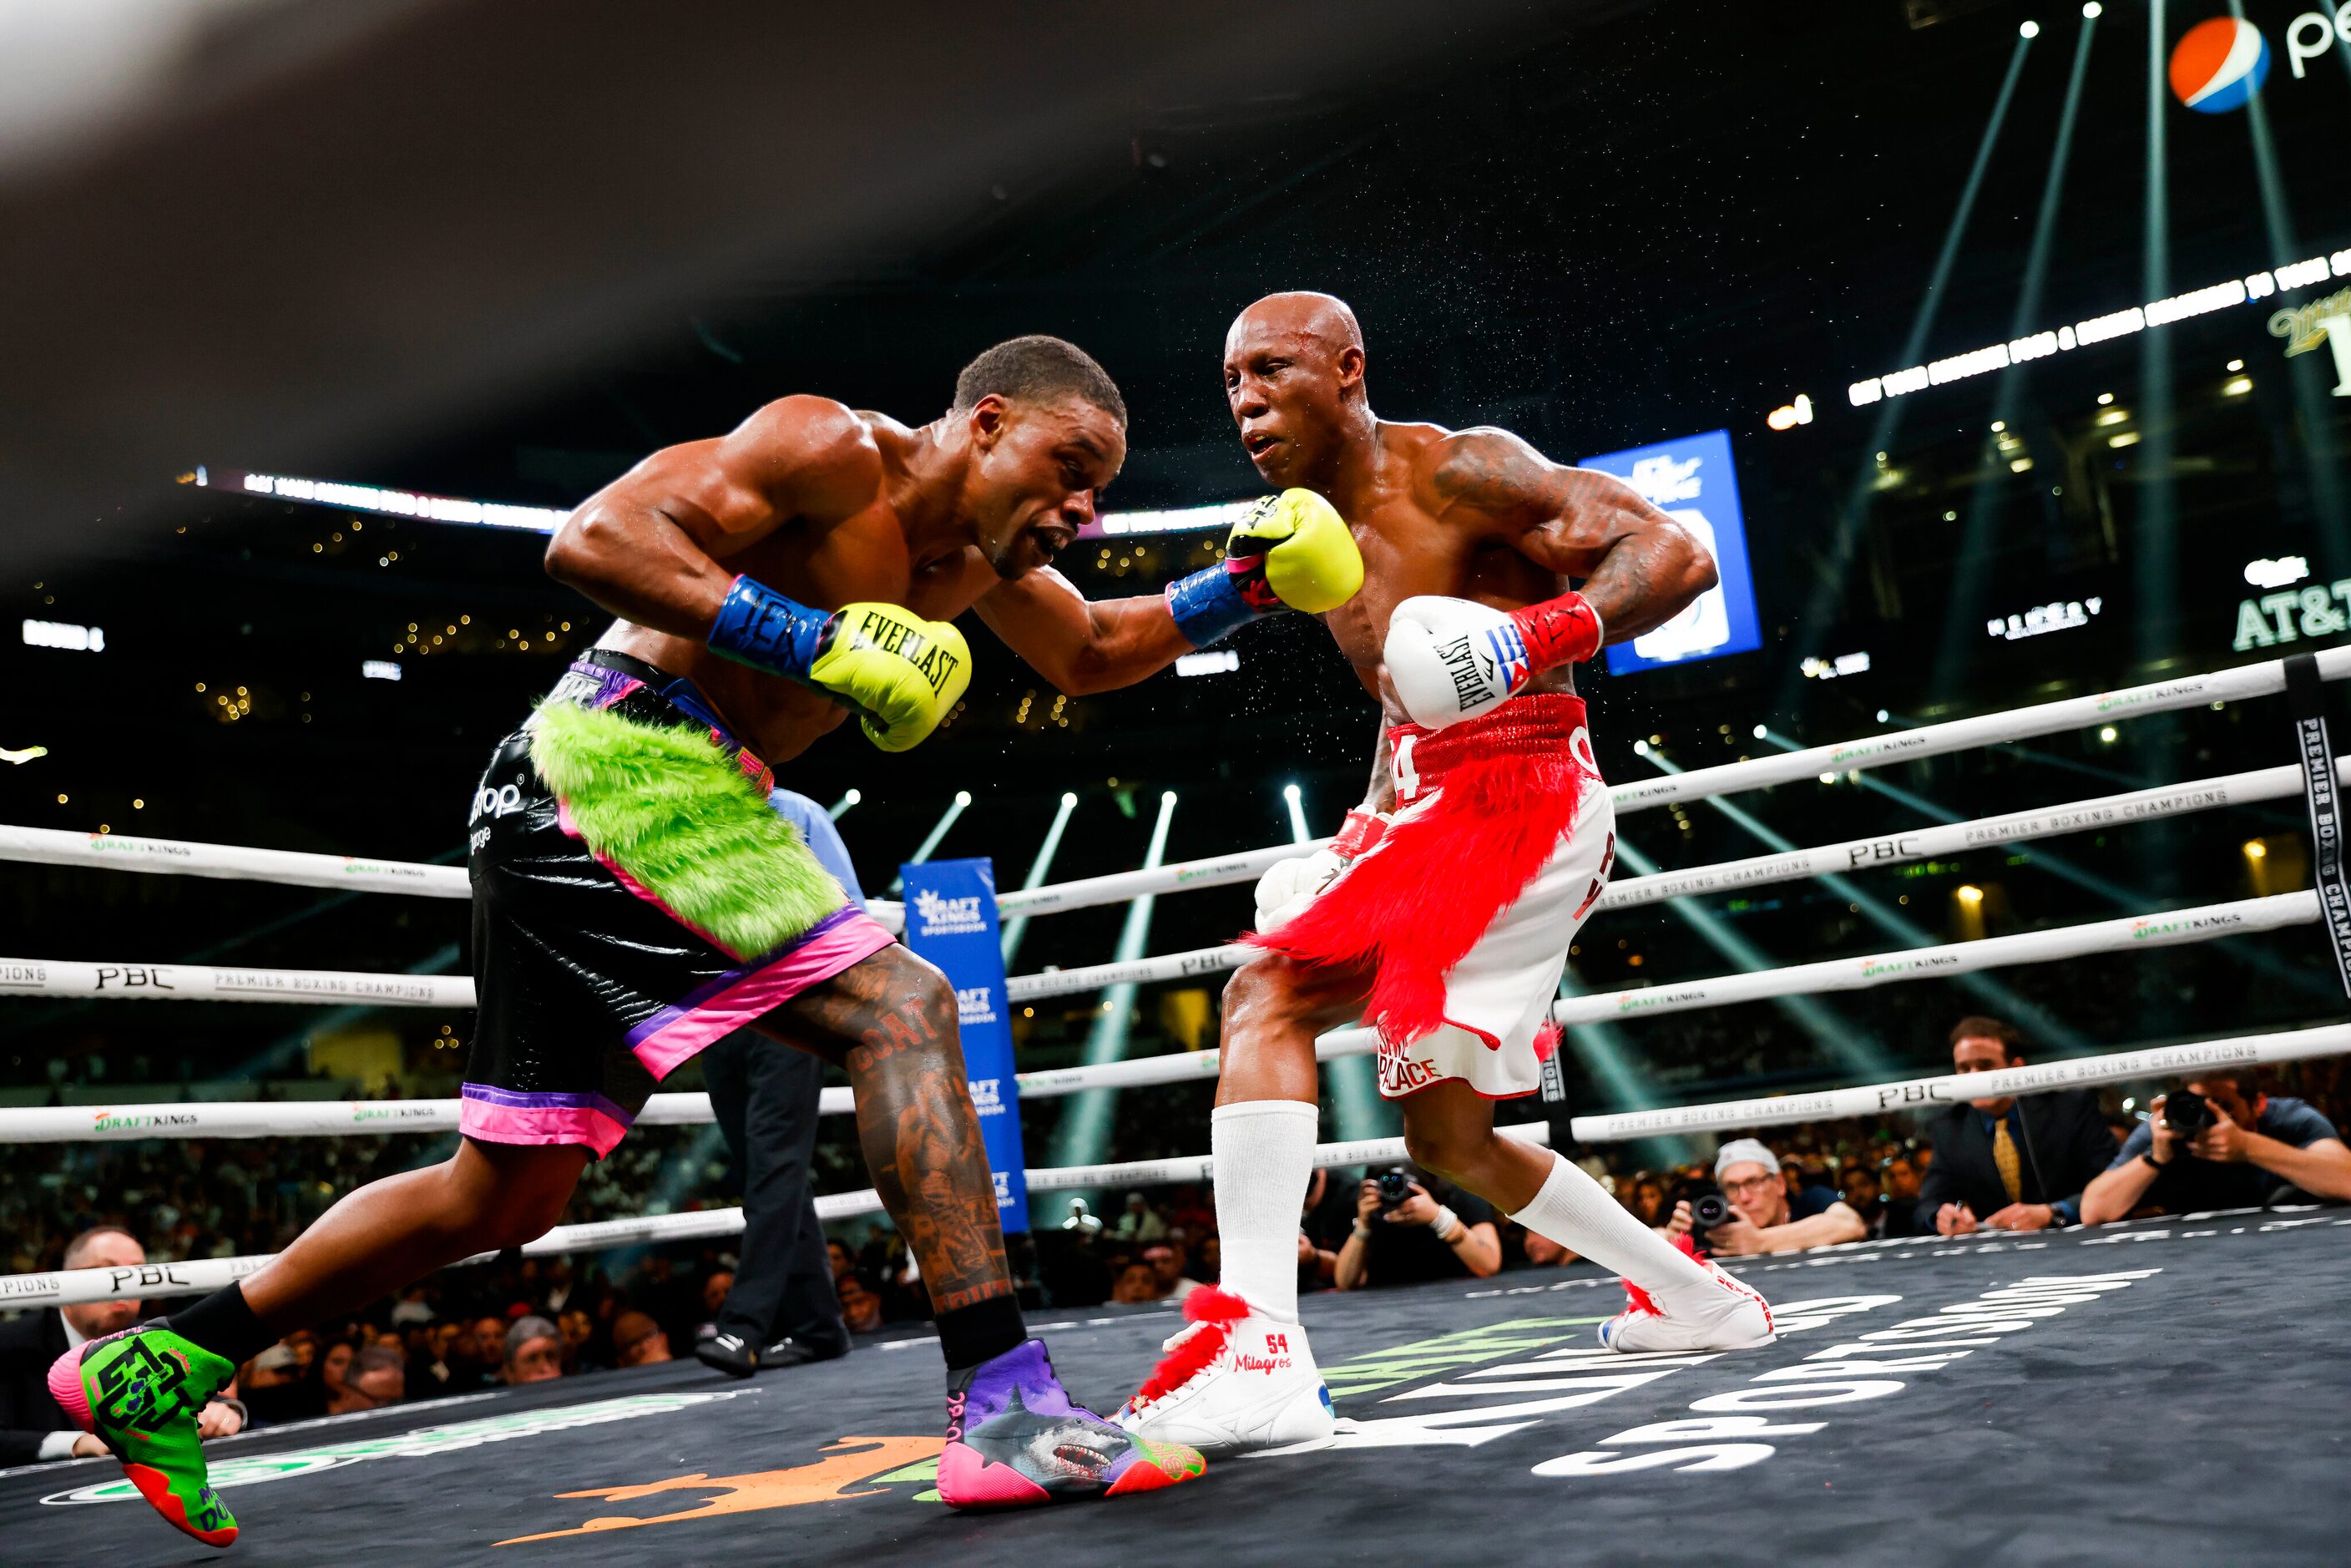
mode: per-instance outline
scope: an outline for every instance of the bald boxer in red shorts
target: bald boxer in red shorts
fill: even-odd
[[[1362,591],[1322,618],[1384,712],[1370,790],[1329,846],[1270,869],[1259,885],[1258,956],[1228,987],[1212,1137],[1223,1267],[1221,1288],[1186,1298],[1187,1328],[1119,1418],[1136,1434],[1187,1443],[1212,1456],[1327,1440],[1334,1417],[1296,1312],[1295,1238],[1318,1128],[1315,1036],[1359,1014],[1378,1031],[1381,1092],[1400,1103],[1411,1157],[1548,1238],[1624,1275],[1632,1304],[1599,1332],[1615,1350],[1726,1349],[1769,1343],[1774,1332],[1761,1296],[1648,1230],[1562,1155],[1496,1135],[1491,1101],[1532,1092],[1557,1032],[1548,1015],[1576,926],[1597,901],[1614,859],[1613,806],[1595,763],[1572,665],[1668,622],[1718,580],[1712,558],[1691,533],[1613,476],[1556,465],[1507,431],[1382,421],[1367,403],[1364,341],[1351,308],[1326,294],[1284,292],[1252,304],[1230,326],[1223,359],[1226,395],[1251,461],[1269,484],[1321,492],[1348,521],[1366,567]],[[1440,1209],[1432,1222],[1441,1241],[1457,1241],[1468,1228]]]

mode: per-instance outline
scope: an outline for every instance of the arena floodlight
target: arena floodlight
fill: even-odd
[[[2095,20],[2103,15],[2103,6],[2098,0],[2088,0],[2082,8],[2082,15],[2086,19]]]
[[[1022,883],[1024,891],[1042,886],[1080,797],[1073,791],[1065,791],[1061,795],[1057,812]],[[1009,967],[1021,944],[1029,920],[1026,915],[1016,914],[1004,921],[1000,934],[1000,949],[1004,962]]]
[[[1833,1010],[1830,1006],[1809,995],[1773,998],[1771,1005],[1788,1017],[1815,1042],[1828,1058],[1855,1071],[1894,1071],[1890,1057],[1875,1037]],[[1728,919],[1691,897],[1667,899],[1667,908],[1726,960],[1742,971],[1753,972],[1775,967],[1775,962],[1731,925]],[[1634,847],[1620,832],[1615,842],[1619,862],[1639,876],[1656,873],[1658,864]]]
[[[1949,287],[1957,258],[2022,75],[2033,33],[2025,33],[2015,47],[1907,335],[1900,362],[1918,369],[1918,386],[1928,384],[1922,354]],[[1838,620],[1837,610],[1883,473],[1878,462],[1864,462],[1854,476],[1834,518],[1824,565],[1799,622],[1805,625],[1826,625]],[[1876,401],[1876,415],[1866,451],[1890,452],[1900,423],[1901,397],[1856,398],[1855,402]],[[1792,711],[1806,676],[1792,662],[1784,674],[1778,709]]]
[[[1101,1163],[1110,1145],[1119,1090],[1095,1087],[1070,1095],[1052,1138],[1053,1166],[1092,1165]],[[1125,1057],[1137,988],[1133,982],[1104,987],[1100,1009],[1094,1016],[1081,1060],[1085,1066],[1107,1065]],[[1143,894],[1130,902],[1114,956],[1116,962],[1131,962],[1144,956],[1156,895]],[[1162,865],[1176,797],[1172,790],[1164,792],[1142,869],[1149,870]]]
[[[836,821],[849,810],[862,801],[862,791],[854,787],[849,789],[828,808],[828,816]]]
[[[958,790],[948,807],[905,863],[918,864],[926,862],[956,821],[971,803],[972,798],[968,790]],[[903,893],[904,883],[902,874],[893,879],[889,890],[893,896]]]
[[[1992,975],[1973,973],[1953,976],[1951,981],[1999,1016],[2020,1019],[2033,1035],[2068,1055],[2090,1054],[2097,1048],[2090,1040]],[[1823,873],[1819,882],[1876,928],[1907,946],[1926,946],[1935,942],[1933,936],[1848,877]],[[1751,813],[1719,796],[1705,802],[1774,852],[1792,852],[1800,847]],[[1867,1052],[1883,1052],[1876,1040],[1864,1036],[1843,1059],[1865,1061]],[[1658,765],[1669,772],[1683,771],[1660,758]],[[1793,750],[1793,747],[1774,737],[1774,743]],[[1867,775],[1857,775],[1857,781],[1866,781]]]
[[[2037,37],[2040,32],[2040,26],[2036,20],[2028,19],[2020,26],[2019,32],[2020,37],[2028,41]]]
[[[2294,265],[2290,279],[2286,263],[2300,253],[2265,99],[2256,91],[2244,103],[2266,237],[2278,262],[2277,281],[2281,287],[2301,287],[2328,276],[2331,269],[2319,269],[2316,257]],[[2293,444],[2301,450],[2319,544],[2318,564],[2330,578],[2351,570],[2351,506],[2346,506],[2344,477],[2332,442],[2303,441]],[[2308,355],[2289,363],[2288,381],[2302,430],[2323,431],[2332,425],[2330,366],[2322,364],[2320,355]],[[2230,0],[2228,10],[2242,26],[2245,17],[2241,0]]]
[[[1976,656],[1980,639],[1970,633],[1983,615],[2001,519],[2011,491],[1995,465],[2011,449],[2005,429],[2021,403],[2025,371],[2015,357],[2004,355],[1994,392],[1992,430],[2002,439],[1980,453],[1962,528],[1934,668],[1937,684],[1948,687],[1960,685]],[[2023,340],[2041,314],[2095,28],[2085,25],[2080,31],[2073,55],[2067,88],[2045,168],[2036,218],[2009,326],[2011,343]]]
[[[1312,836],[1308,826],[1302,804],[1302,792],[1299,785],[1293,782],[1285,786],[1282,793],[1292,834],[1292,842],[1306,843]]]

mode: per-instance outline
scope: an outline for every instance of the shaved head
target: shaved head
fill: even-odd
[[[1361,328],[1351,307],[1332,295],[1311,291],[1287,291],[1262,298],[1238,315],[1228,330],[1223,357],[1227,398],[1250,458],[1262,479],[1279,486],[1322,487],[1343,452],[1377,439],[1364,389],[1365,349]]]
[[[1282,336],[1314,340],[1333,355],[1349,347],[1362,351],[1365,341],[1353,308],[1335,296],[1315,291],[1285,291],[1265,296],[1241,312],[1228,331],[1228,349],[1251,328]]]

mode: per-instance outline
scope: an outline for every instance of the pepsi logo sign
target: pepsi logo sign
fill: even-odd
[[[2202,113],[2216,114],[2241,108],[2262,86],[2271,67],[2271,50],[2257,26],[2241,17],[2223,16],[2209,19],[2189,29],[2174,47],[2168,66],[2168,79],[2174,94],[2184,106]]]

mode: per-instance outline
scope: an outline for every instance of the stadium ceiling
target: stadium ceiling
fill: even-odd
[[[684,12],[612,0],[242,0],[233,6],[139,0],[111,7],[57,7],[7,30],[11,111],[0,117],[0,279],[10,371],[0,388],[0,556],[10,568],[60,569],[139,521],[174,469],[209,452],[285,472],[337,472],[351,455],[565,374],[690,299],[751,274],[822,276],[879,255],[949,244],[1008,185],[1034,187],[1172,114],[1280,102],[1527,39],[1628,7],[1625,1],[1308,0],[1080,6],[1038,0],[977,10],[919,2],[890,12],[721,0]]]

